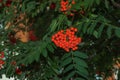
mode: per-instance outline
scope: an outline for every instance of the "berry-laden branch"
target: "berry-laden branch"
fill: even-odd
[[[70,15],[70,16],[74,16],[74,15],[70,10],[72,6],[73,5],[75,4],[75,0],[73,0],[70,2],[67,0],[61,0],[60,5],[61,5],[60,9],[61,13],[62,11],[63,13],[68,15],[69,13],[68,11],[70,11]]]

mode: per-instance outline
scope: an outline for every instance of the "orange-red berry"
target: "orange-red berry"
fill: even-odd
[[[72,0],[72,4],[75,4],[75,2],[76,1]]]

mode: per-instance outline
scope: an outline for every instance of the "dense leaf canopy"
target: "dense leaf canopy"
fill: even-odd
[[[101,78],[105,78],[111,75],[111,70],[116,61],[116,59],[119,64],[120,50],[120,1],[118,0],[0,0],[0,75],[4,74],[8,77],[13,77],[13,76],[17,79],[23,80],[26,78],[29,80],[93,80],[95,79],[94,75],[99,73],[99,75],[105,75]],[[52,36],[54,40],[52,40]]]

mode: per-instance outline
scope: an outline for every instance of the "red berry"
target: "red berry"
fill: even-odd
[[[14,67],[16,65],[16,61],[12,61],[11,63]]]
[[[80,14],[84,15],[85,13],[86,12],[82,10],[81,9]]]
[[[16,70],[16,74],[20,75],[22,72],[19,68],[16,68],[15,72]]]
[[[30,32],[29,30],[29,39],[32,41],[36,41],[37,39],[37,38],[34,33],[35,32],[31,30]]]
[[[72,4],[76,4],[74,0],[72,0]]]
[[[5,62],[2,60],[0,60],[0,64],[3,65]]]
[[[55,9],[56,5],[55,3],[51,3],[50,8],[50,9],[54,10],[52,9]]]
[[[13,0],[7,0],[5,6],[9,7],[11,5],[12,1]]]
[[[3,58],[4,58],[4,52],[0,52],[0,59]]]

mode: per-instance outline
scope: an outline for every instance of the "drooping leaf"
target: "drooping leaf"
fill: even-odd
[[[57,27],[57,20],[55,20],[57,19],[53,20],[50,26],[51,28],[51,32],[55,31],[55,30]]]
[[[87,69],[84,68],[78,65],[75,65],[75,67],[78,71],[76,72],[81,76],[85,78],[87,78],[87,77],[89,74],[87,70]]]
[[[65,73],[73,69],[74,68],[74,64],[71,64],[69,65],[65,68],[63,73]]]
[[[63,60],[70,57],[72,55],[68,53],[67,53],[65,54],[64,54],[61,60]]]
[[[85,54],[85,53],[77,51],[73,52],[73,55],[77,57],[79,57],[85,59],[89,57]]]
[[[76,64],[77,65],[81,66],[82,67],[86,67],[87,68],[88,67],[86,62],[83,60],[77,57],[76,56],[73,60]]]
[[[72,61],[71,57],[68,57],[68,58],[62,61],[61,64],[62,62],[61,66],[66,66],[72,62]]]

